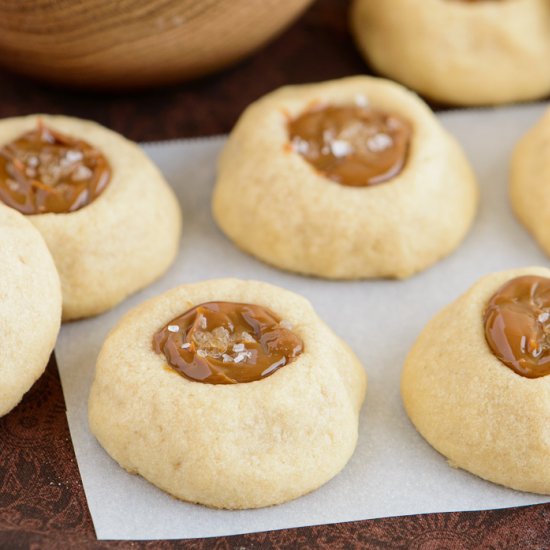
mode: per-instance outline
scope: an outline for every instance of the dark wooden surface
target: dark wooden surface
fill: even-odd
[[[369,72],[355,47],[348,31],[348,2],[343,0],[318,0],[301,19],[276,40],[236,66],[200,80],[158,90],[142,91],[131,94],[88,93],[51,87],[0,71],[0,118],[42,112],[89,118],[120,132],[129,138],[138,141],[147,141],[220,134],[230,130],[240,114],[249,103],[275,88],[286,84],[310,82]]]
[[[15,410],[0,420],[0,549],[132,548],[253,549],[275,548],[284,549],[412,548],[421,550],[486,548],[528,550],[550,548],[550,504],[494,511],[436,514],[391,518],[192,541],[112,542],[96,540],[71,442],[57,367],[53,358],[45,374]],[[318,0],[302,19],[274,42],[238,65],[216,75],[194,82],[159,90],[120,95],[78,92],[49,87],[0,71],[0,118],[38,112],[61,113],[95,120],[137,141],[146,141],[211,135],[228,132],[248,103],[280,85],[329,79],[369,71],[355,49],[347,28],[347,2],[340,0]]]

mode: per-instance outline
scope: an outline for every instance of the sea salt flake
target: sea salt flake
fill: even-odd
[[[204,347],[209,346],[211,341],[212,337],[211,333],[206,332],[198,330],[197,330],[192,333],[192,337],[196,344],[202,347]]]
[[[168,325],[167,330],[170,332],[176,333],[179,332],[179,326],[177,325]]]
[[[81,165],[76,168],[72,175],[72,179],[75,181],[80,181],[88,179],[93,175],[93,173],[88,167],[84,166]]]
[[[191,346],[191,344],[187,342],[181,345],[182,350],[183,349],[189,349]]]
[[[541,323],[546,323],[549,319],[550,317],[550,313],[548,312],[542,312],[538,317],[538,321]]]
[[[233,351],[236,352],[241,352],[245,351],[245,346],[243,343],[240,343],[233,345]]]
[[[393,145],[393,139],[387,134],[382,133],[378,133],[373,136],[367,140],[367,146],[370,151],[374,152],[378,152],[383,151],[389,148]]]
[[[300,154],[307,154],[308,150],[309,150],[309,146],[308,142],[299,138],[294,138],[292,142],[292,146],[294,151]]]
[[[347,142],[343,140],[335,140],[330,143],[331,153],[336,157],[344,157],[350,154],[353,150],[351,145]]]
[[[244,342],[250,343],[254,343],[255,341],[255,340],[252,335],[245,331],[243,331],[240,336],[240,339]]]
[[[391,116],[387,118],[386,123],[387,127],[391,130],[396,130],[402,127],[402,122],[398,119]]]
[[[80,151],[74,150],[70,150],[66,152],[65,157],[67,161],[72,163],[80,161],[83,159],[83,155]]]
[[[333,140],[333,131],[329,130],[324,130],[323,133],[323,141],[328,144],[330,144]]]
[[[224,363],[231,362],[233,361],[233,357],[225,353],[222,356],[222,360]]]
[[[212,330],[212,335],[216,338],[225,340],[229,338],[229,332],[225,327],[221,326],[217,327]]]
[[[243,353],[239,353],[236,357],[235,355],[234,361],[235,363],[239,363],[245,360],[246,359],[246,355]]]

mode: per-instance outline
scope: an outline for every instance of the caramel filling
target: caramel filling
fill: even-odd
[[[65,213],[75,211],[91,203],[105,188],[110,180],[111,172],[108,162],[99,151],[84,141],[64,135],[38,122],[36,128],[0,148],[0,201],[26,215],[49,213]]]
[[[170,366],[183,376],[192,380],[213,384],[230,384],[256,381],[271,375],[280,368],[288,364],[303,352],[303,342],[291,329],[290,325],[276,316],[273,312],[262,306],[229,302],[208,302],[195,307],[173,320],[157,332],[153,338],[153,350],[159,354],[164,354]]]
[[[357,187],[372,185],[386,182],[399,174],[406,163],[411,140],[412,128],[408,122],[395,115],[364,106],[330,106],[307,111],[289,123],[288,130],[293,150],[302,156],[324,176],[343,185]]]
[[[492,352],[499,360],[519,375],[529,378],[537,378],[550,374],[550,279],[537,276],[524,276],[513,279],[501,287],[491,298],[484,313],[485,335]]]

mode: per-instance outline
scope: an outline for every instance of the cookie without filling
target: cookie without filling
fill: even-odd
[[[343,468],[355,449],[358,431],[358,416],[366,388],[366,374],[352,351],[318,318],[308,301],[296,294],[265,283],[226,279],[181,286],[146,302],[129,312],[108,336],[99,356],[89,402],[89,427],[107,452],[127,471],[138,474],[179,499],[218,508],[238,509],[263,507],[294,499],[323,485]],[[227,379],[231,372],[244,373],[243,364],[255,372],[253,378]],[[268,368],[283,357],[287,360],[274,371],[264,372]]]
[[[368,63],[383,75],[396,80],[434,100],[455,105],[488,105],[530,100],[546,96],[550,91],[550,5],[546,0],[394,0],[387,2],[376,0],[354,0],[351,12],[351,27],[358,46]]]

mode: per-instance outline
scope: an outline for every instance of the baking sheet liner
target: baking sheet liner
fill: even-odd
[[[146,152],[157,163],[177,193],[184,214],[184,231],[178,260],[163,278],[108,313],[95,318],[68,324],[62,328],[56,351],[71,433],[89,507],[99,539],[160,539],[206,537],[407,514],[507,507],[544,502],[550,498],[513,491],[482,480],[466,472],[454,469],[418,435],[404,413],[399,394],[400,373],[406,353],[429,318],[486,273],[509,268],[550,263],[529,235],[514,218],[506,195],[509,159],[517,139],[540,117],[547,104],[539,104],[488,110],[455,111],[438,115],[442,122],[462,144],[479,178],[482,199],[474,227],[456,252],[427,271],[405,281],[332,282],[288,274],[269,267],[240,251],[216,228],[210,213],[210,197],[215,178],[216,159],[225,137],[143,145]],[[319,315],[353,348],[369,374],[369,387],[360,418],[360,432],[357,450],[342,473],[318,490],[292,502],[269,508],[245,511],[222,511],[177,501],[139,477],[126,473],[106,454],[87,429],[87,401],[96,359],[106,334],[126,311],[143,301],[179,284],[221,277],[235,277],[268,281],[302,294],[312,302]]]

